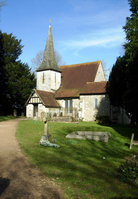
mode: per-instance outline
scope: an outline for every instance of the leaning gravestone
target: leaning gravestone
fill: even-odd
[[[108,141],[111,136],[112,135],[108,132],[98,132],[82,131],[75,131],[77,132],[73,132],[67,135],[66,138],[71,138],[82,139],[86,140],[87,139],[98,141],[100,140],[104,142],[108,142]]]

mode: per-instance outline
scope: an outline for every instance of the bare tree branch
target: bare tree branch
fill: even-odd
[[[33,70],[36,70],[40,65],[43,59],[44,54],[44,50],[40,50],[36,55],[35,57],[31,59],[31,66]],[[55,58],[58,65],[58,66],[61,65],[65,65],[65,62],[63,62],[62,58],[59,52],[55,50]]]
[[[6,6],[7,5],[6,2],[8,0],[3,0],[5,1],[0,1],[0,11],[1,9],[2,6]]]
[[[110,72],[112,67],[106,68],[106,63],[103,59],[102,62],[101,60],[102,64],[105,76],[106,80],[108,79]]]

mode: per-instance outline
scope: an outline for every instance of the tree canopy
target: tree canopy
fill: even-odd
[[[13,113],[13,109],[17,109],[21,113],[24,109],[24,105],[31,92],[33,88],[35,88],[36,83],[36,79],[34,73],[31,73],[29,66],[25,63],[22,63],[19,59],[20,54],[21,56],[23,45],[21,45],[21,40],[19,40],[14,36],[11,34],[4,33],[0,32],[0,91],[2,94],[0,101],[0,114],[11,114]]]
[[[128,0],[130,7],[131,14],[130,17],[127,17],[125,26],[123,26],[123,28],[126,34],[126,42],[124,46],[125,53],[123,57],[119,57],[116,62],[113,66],[112,70],[109,77],[109,82],[107,86],[107,91],[109,94],[109,96],[111,104],[120,106],[124,108],[131,117],[132,121],[137,121],[138,119],[138,83],[137,79],[138,73],[138,0]]]

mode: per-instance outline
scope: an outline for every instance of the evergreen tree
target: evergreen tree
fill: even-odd
[[[133,121],[137,121],[138,119],[138,83],[137,79],[138,75],[138,0],[129,0],[131,14],[130,17],[127,17],[126,24],[123,28],[125,30],[126,36],[126,42],[124,46],[125,50],[125,54],[127,58],[126,60],[127,62],[126,67],[127,87],[123,97],[125,103],[126,109],[130,114],[131,112],[132,120]]]
[[[115,106],[120,106],[124,108],[126,108],[125,107],[122,94],[123,93],[126,91],[126,81],[127,81],[125,72],[126,68],[126,62],[125,57],[118,57],[115,64],[114,64],[109,76],[109,80],[107,84],[107,88],[106,89],[109,94],[109,97],[112,105]]]
[[[109,97],[112,105],[119,105],[123,107],[131,117],[131,123],[137,122],[138,118],[138,80],[137,82],[138,74],[138,0],[128,0],[128,1],[130,5],[131,16],[126,18],[126,24],[123,28],[126,34],[126,43],[124,44],[125,54],[123,57],[117,59],[117,60],[111,71],[107,88],[107,92],[109,92]]]
[[[5,75],[0,75],[2,76],[1,85],[4,84],[5,87],[2,88],[2,93],[4,101],[0,103],[1,107],[1,111],[2,110],[7,114],[11,114],[13,113],[13,109],[17,109],[19,111],[17,112],[22,112],[24,109],[24,105],[31,92],[33,88],[35,88],[36,83],[36,79],[34,73],[31,73],[31,72],[28,65],[24,63],[22,63],[19,59],[20,54],[22,53],[22,49],[23,47],[21,44],[21,40],[16,39],[16,37],[11,34],[4,33],[2,34],[1,32],[1,38],[0,43],[1,49],[0,47],[1,57],[1,69],[0,74],[2,74],[4,70]]]
[[[14,63],[19,61],[18,59],[22,52],[23,45],[21,45],[21,39],[19,40],[14,36],[13,36],[11,32],[11,34],[3,33],[3,42],[5,54],[4,59],[5,66],[6,65],[10,63]]]
[[[22,63],[16,62],[18,63],[10,63],[6,65],[6,68],[8,80],[7,89],[8,103],[12,109],[19,109],[20,111],[23,110],[24,105],[31,92],[34,87],[35,89],[36,81],[34,73],[31,74],[28,64]]]
[[[4,63],[4,55],[5,55],[4,51],[3,36],[2,32],[0,30],[0,113],[4,113],[3,107],[5,106],[4,103],[5,105],[5,100],[6,96],[5,93],[7,80],[6,75],[6,71]]]

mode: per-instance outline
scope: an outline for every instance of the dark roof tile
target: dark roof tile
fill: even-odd
[[[60,106],[58,102],[57,102],[55,98],[54,100],[54,93],[40,90],[35,89],[35,91],[38,95],[43,103],[46,107],[51,107],[60,108]]]
[[[80,94],[105,94],[106,92],[106,87],[107,81],[103,81],[99,82],[87,82],[85,86],[84,86],[80,92]]]
[[[94,82],[96,75],[100,62],[101,61],[97,61],[95,62],[91,62],[79,64],[71,65],[60,66],[61,71],[62,69],[61,87],[56,91],[55,98],[62,98],[75,97],[79,97],[80,90],[82,89],[87,82]]]

